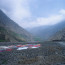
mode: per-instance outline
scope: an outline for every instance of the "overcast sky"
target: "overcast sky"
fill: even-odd
[[[24,28],[29,28],[45,25],[52,25],[57,23],[63,20],[64,20],[65,16],[65,0],[0,0],[0,9],[5,13],[13,20],[17,23]]]

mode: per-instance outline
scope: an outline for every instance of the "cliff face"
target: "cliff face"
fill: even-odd
[[[16,23],[12,20],[5,14],[0,10],[0,34],[1,38],[0,36],[0,41],[6,41],[10,42],[21,41],[33,41],[32,35],[21,27]]]

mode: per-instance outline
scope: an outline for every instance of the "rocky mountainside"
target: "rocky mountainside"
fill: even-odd
[[[22,41],[32,41],[33,39],[31,34],[25,30],[12,20],[5,14],[0,10],[0,41],[14,42],[19,41],[19,42]]]
[[[65,28],[57,32],[52,36],[51,37],[49,40],[52,41],[65,41]]]

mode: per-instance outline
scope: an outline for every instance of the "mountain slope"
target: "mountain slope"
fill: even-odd
[[[65,21],[63,21],[59,23],[52,26],[42,26],[32,29],[29,30],[29,32],[30,32],[34,35],[41,38],[41,39],[46,40],[47,40],[53,35],[57,32],[63,29],[64,27],[65,29]],[[31,30],[32,30],[32,31],[31,32]]]
[[[52,41],[65,41],[65,28],[57,32],[52,36],[51,36],[49,40]]]
[[[21,27],[7,16],[0,10],[0,41],[3,41],[1,40],[10,42],[19,41],[32,41],[33,39],[32,40],[32,35]]]

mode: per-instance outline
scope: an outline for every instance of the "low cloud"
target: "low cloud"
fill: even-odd
[[[31,11],[30,7],[30,3],[33,3],[31,1],[33,0],[0,0],[0,9],[2,9],[4,13],[5,13],[12,19],[21,26],[25,28],[30,28],[39,26],[48,25],[52,25],[56,24],[65,19],[65,10],[63,9],[61,9],[61,10],[56,13],[58,14],[52,15],[54,14],[47,16],[49,17],[36,17],[36,19],[34,15],[32,15],[33,13]],[[33,4],[34,6],[34,3]],[[32,17],[33,17],[33,18],[32,19]],[[25,20],[24,21],[24,19],[25,19]]]
[[[59,11],[59,13],[65,15],[65,10],[63,9]]]
[[[58,14],[54,15],[52,15],[48,17],[44,18],[46,17],[42,17],[36,18],[37,19],[33,21],[28,23],[28,25],[25,27],[31,27],[29,28],[36,27],[46,25],[53,25],[58,23],[62,21],[63,20],[65,20],[65,10],[63,9],[59,11]],[[27,23],[26,21],[24,24],[23,22],[24,27]]]

